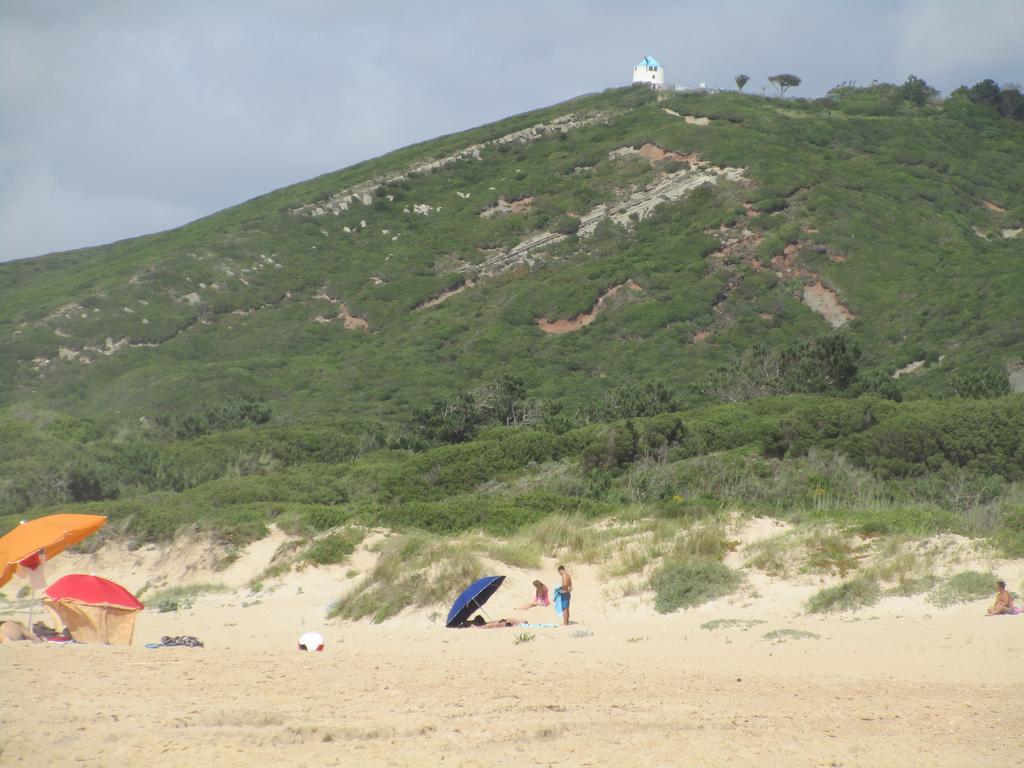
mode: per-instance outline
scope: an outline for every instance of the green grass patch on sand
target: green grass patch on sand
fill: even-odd
[[[660,613],[670,613],[682,608],[692,607],[729,594],[735,591],[743,581],[742,575],[722,563],[706,560],[691,561],[676,559],[668,559],[652,576],[651,585],[655,592],[655,609]]]
[[[741,573],[730,568],[720,561],[734,545],[727,537],[724,525],[712,523],[694,527],[684,536],[676,541],[673,551],[654,572],[650,579],[650,586],[655,592],[655,609],[661,613],[669,613],[682,608],[695,606],[732,593],[740,586],[744,579]]]
[[[343,532],[331,533],[319,539],[311,545],[304,555],[304,559],[317,565],[330,565],[343,563],[355,550],[364,537],[363,532],[349,529]]]
[[[763,620],[724,619],[717,619],[706,622],[701,625],[701,629],[711,631],[721,629],[741,628],[744,632],[754,626],[765,623]]]
[[[877,580],[871,576],[861,575],[829,588],[823,589],[808,599],[807,610],[812,613],[819,613],[856,610],[877,603],[883,593]]]
[[[929,602],[939,607],[948,607],[952,605],[979,600],[995,593],[996,589],[996,576],[990,572],[964,571],[948,578],[938,585],[928,596]]]
[[[451,600],[460,589],[480,576],[482,572],[482,564],[479,558],[466,544],[418,532],[412,532],[386,539],[380,543],[380,556],[373,570],[347,594],[338,600],[330,610],[329,617],[340,617],[350,619],[370,618],[375,622],[381,622],[412,606],[423,607]]]
[[[178,611],[191,608],[196,598],[205,594],[226,591],[227,587],[223,584],[202,583],[198,584],[172,587],[158,591],[146,599],[147,608],[161,613]]]
[[[808,631],[785,628],[783,629],[773,630],[763,635],[762,639],[768,641],[778,643],[790,640],[809,639],[820,639],[820,635]]]
[[[938,577],[928,575],[920,577],[904,579],[898,582],[893,586],[886,590],[885,594],[895,596],[910,597],[928,592],[934,588],[939,582]]]

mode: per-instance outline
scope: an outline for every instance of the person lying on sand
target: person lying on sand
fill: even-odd
[[[478,615],[471,620],[459,625],[463,628],[483,628],[487,629],[494,628],[509,628],[517,625],[508,619],[503,619],[487,622],[482,616]]]
[[[19,623],[12,621],[5,621],[0,624],[0,644],[8,642],[13,642],[25,640],[36,642],[42,641]]]
[[[1006,615],[1015,613],[1012,594],[1007,590],[1005,581],[999,580],[997,583],[997,591],[994,604],[987,611],[987,615]]]
[[[534,599],[530,602],[520,607],[520,610],[527,610],[533,607],[546,607],[550,605],[550,600],[547,586],[538,580],[534,580],[533,585],[536,591]]]

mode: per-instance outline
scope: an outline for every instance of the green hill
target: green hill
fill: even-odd
[[[418,145],[277,191],[172,231],[99,247],[0,265],[0,514],[20,515],[70,501],[99,503],[157,536],[192,519],[224,514],[254,536],[269,515],[325,515],[317,525],[355,519],[446,530],[482,525],[502,530],[556,509],[596,515],[631,494],[620,473],[662,448],[678,460],[753,446],[769,461],[800,458],[784,426],[806,418],[786,395],[803,395],[827,411],[832,398],[872,394],[866,425],[816,433],[811,447],[838,451],[874,477],[905,478],[953,470],[1008,483],[1019,478],[1020,443],[1007,444],[1009,463],[982,461],[944,443],[919,461],[893,454],[889,463],[871,458],[853,435],[883,421],[930,423],[941,435],[965,422],[954,395],[1000,395],[1024,364],[1024,124],[963,96],[918,107],[885,86],[842,90],[815,102],[618,88]],[[680,432],[608,462],[587,453],[601,422],[681,411],[683,424],[713,417],[716,400],[745,401],[760,395],[783,397],[767,425],[752,405],[737,405],[729,418],[762,425],[735,439],[688,445]],[[543,445],[481,469],[469,484],[411,491],[391,476],[430,474],[437,443],[465,441],[495,423],[529,427]],[[510,483],[553,461],[565,482],[481,496],[485,483]],[[899,486],[878,497],[941,505],[933,492]],[[450,524],[439,506],[464,493],[465,516]],[[1016,424],[1019,397],[991,404],[984,421],[1005,407]],[[476,440],[467,455],[487,455],[488,440]]]
[[[966,103],[920,108],[867,92],[814,102],[779,101],[733,95],[656,97],[647,91],[621,90],[584,98],[425,144],[276,192],[176,230],[93,249],[0,265],[0,316],[5,404],[25,402],[90,414],[152,415],[240,390],[278,402],[280,413],[400,414],[408,407],[504,371],[517,372],[541,395],[575,399],[599,394],[613,381],[660,378],[688,397],[707,370],[758,340],[775,345],[829,330],[822,312],[831,312],[862,345],[866,364],[889,370],[923,359],[930,365],[907,381],[929,393],[941,393],[946,373],[966,363],[1004,366],[1024,359],[1021,289],[1024,285],[1024,239],[1007,237],[1024,223],[1024,126]],[[592,325],[574,334],[546,335],[537,320],[568,320],[591,309],[603,293],[630,281],[639,287],[615,294]],[[540,233],[572,232],[583,218],[617,205],[624,225],[605,217],[582,233],[515,251]],[[472,286],[434,307],[416,307],[470,281]],[[647,208],[634,203],[653,188],[656,197]],[[691,124],[685,116],[707,117],[708,125]]]

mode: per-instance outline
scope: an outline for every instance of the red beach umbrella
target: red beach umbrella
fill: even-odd
[[[137,610],[141,610],[145,607],[138,599],[122,586],[110,580],[97,576],[81,574],[69,574],[59,579],[45,589],[44,594],[52,601],[70,600],[96,606],[112,606]]]

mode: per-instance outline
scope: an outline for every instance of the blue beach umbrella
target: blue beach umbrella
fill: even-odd
[[[446,627],[451,628],[459,625],[463,622],[475,611],[481,608],[486,602],[503,583],[505,576],[488,576],[476,580],[465,589],[454,602],[446,620]]]

